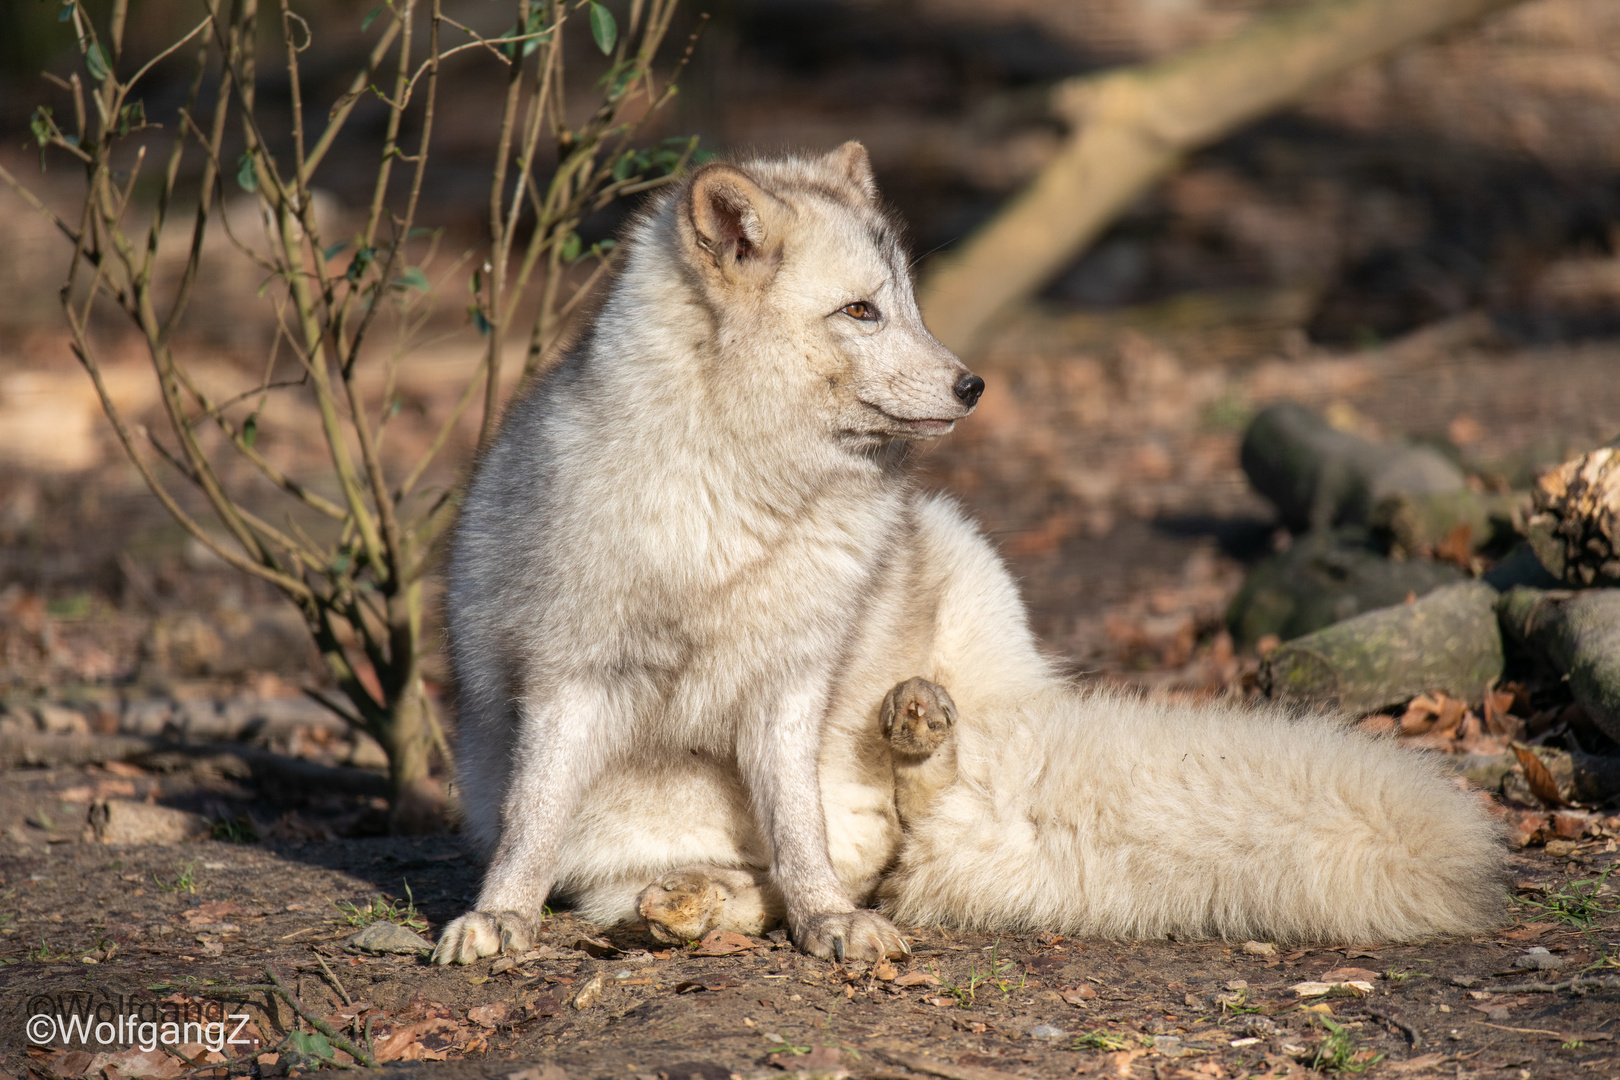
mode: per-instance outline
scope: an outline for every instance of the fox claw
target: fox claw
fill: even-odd
[[[909,949],[897,930],[886,918],[872,911],[856,911],[815,916],[804,921],[795,936],[796,943],[807,953],[841,962],[845,960],[874,961],[886,958],[900,959],[909,954]]]

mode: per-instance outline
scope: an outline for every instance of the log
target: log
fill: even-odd
[[[918,290],[926,321],[942,342],[959,352],[973,349],[998,314],[1042,287],[1148,188],[1175,169],[1186,155],[1299,98],[1311,89],[1356,65],[1511,6],[1516,0],[1322,0],[1257,19],[1234,35],[1157,62],[1064,82],[1052,94],[1053,111],[1069,121],[1072,134],[1032,183],[955,252],[937,261]]]
[[[1534,512],[1525,526],[1529,542],[1548,571],[1565,583],[1575,587],[1620,585],[1620,448],[1612,445],[1571,460],[1541,476],[1533,490]]]
[[[1381,444],[1332,428],[1320,415],[1296,403],[1283,402],[1264,409],[1250,422],[1241,447],[1241,465],[1256,490],[1275,504],[1284,524],[1297,532],[1346,524],[1367,524],[1374,506],[1393,496],[1450,493],[1465,490],[1466,480],[1460,469],[1433,448],[1397,443]]]
[[[1369,548],[1367,531],[1350,528],[1308,533],[1296,539],[1287,551],[1271,556],[1252,569],[1227,610],[1227,626],[1238,648],[1250,650],[1265,636],[1273,634],[1286,642],[1367,611],[1403,603],[1409,595],[1424,596],[1439,587],[1465,580],[1467,575],[1451,564],[1426,561],[1396,561]]]
[[[1506,551],[1518,534],[1515,522],[1524,522],[1531,505],[1531,493],[1482,493],[1465,489],[1434,493],[1399,492],[1380,499],[1370,513],[1369,524],[1391,555],[1397,558],[1451,556],[1489,550]]]
[[[1497,609],[1503,632],[1541,661],[1564,675],[1574,698],[1603,733],[1620,743],[1620,589],[1598,589],[1579,592],[1549,591],[1521,587],[1510,590],[1499,599]]]
[[[1487,686],[1502,675],[1503,655],[1495,608],[1498,593],[1483,582],[1467,581],[1440,588],[1413,602],[1371,611],[1279,646],[1262,661],[1257,683],[1271,700],[1333,706],[1358,715],[1397,706],[1426,691],[1440,691],[1468,701],[1479,701]]]

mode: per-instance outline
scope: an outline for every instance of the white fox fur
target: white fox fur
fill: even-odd
[[[628,235],[625,265],[592,328],[568,360],[514,405],[470,486],[453,552],[447,611],[460,698],[460,794],[469,838],[492,856],[477,909],[446,927],[435,958],[459,962],[525,944],[551,893],[600,922],[634,917],[640,892],[673,869],[704,866],[764,870],[781,896],[749,910],[783,910],[799,944],[818,955],[878,956],[905,948],[886,920],[856,907],[875,898],[901,920],[1114,935],[1217,935],[1374,941],[1471,931],[1500,917],[1499,844],[1485,813],[1417,757],[1333,725],[1228,707],[1172,708],[1070,688],[1038,651],[1015,586],[991,547],[949,499],[916,493],[904,470],[907,444],[945,433],[978,396],[965,369],[922,328],[903,251],[879,207],[863,150],[851,143],[829,155],[706,168],[658,202]],[[946,687],[957,708],[955,777],[901,827],[879,708],[890,688],[915,675]]]

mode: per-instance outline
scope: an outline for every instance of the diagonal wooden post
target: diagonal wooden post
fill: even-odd
[[[1187,154],[1300,97],[1310,89],[1356,65],[1515,4],[1520,0],[1324,0],[1311,6],[1261,18],[1233,36],[1154,63],[1064,82],[1053,91],[1053,110],[1072,123],[1071,138],[1031,184],[955,252],[941,258],[925,277],[920,292],[927,323],[946,345],[958,351],[971,351],[997,314],[1043,285],[1100,233],[1143,190],[1173,170]]]

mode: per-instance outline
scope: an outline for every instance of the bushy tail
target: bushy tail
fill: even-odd
[[[1165,706],[1114,693],[1082,693],[1064,689],[1037,696],[999,717],[968,718],[958,725],[960,777],[911,828],[898,864],[880,892],[885,909],[900,921],[999,930],[1047,929],[1077,935],[1131,938],[1178,936],[1285,941],[1395,942],[1471,932],[1499,923],[1505,911],[1501,833],[1477,798],[1457,789],[1430,760],[1326,719],[1299,719],[1232,706]]]

